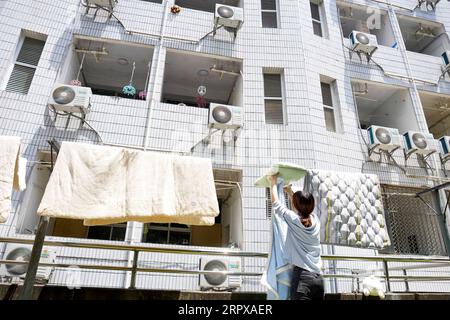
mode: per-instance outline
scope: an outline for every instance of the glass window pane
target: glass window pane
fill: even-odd
[[[264,96],[267,97],[282,97],[281,79],[281,75],[279,74],[264,74]]]
[[[314,34],[321,37],[323,36],[322,32],[322,28],[321,23],[314,21],[313,22],[313,26]]]
[[[172,228],[176,228],[189,229],[189,227],[187,225],[175,223],[171,223],[170,226]]]
[[[331,89],[331,85],[330,84],[321,82],[322,101],[324,105],[331,106],[332,108],[333,104],[332,95]]]
[[[262,12],[262,27],[265,28],[276,28],[278,27],[277,20],[277,13],[275,12]]]
[[[167,244],[168,232],[168,230],[157,230],[149,229],[145,235],[144,233],[143,242],[152,243]]]
[[[169,244],[182,245],[189,245],[190,243],[190,233],[188,232],[173,232],[173,230],[170,234]]]
[[[326,127],[328,131],[335,132],[336,132],[335,118],[334,114],[334,110],[333,110],[329,108],[324,108],[325,116]]]
[[[265,100],[265,120],[266,124],[283,124],[283,105],[281,100]]]
[[[261,0],[261,6],[262,10],[276,10],[276,0]]]
[[[126,228],[124,227],[113,227],[111,238],[110,240],[117,241],[123,241],[125,240]]]
[[[311,2],[310,1],[311,12],[312,18],[316,20],[319,20],[320,22],[320,16],[319,7],[318,5]]]
[[[110,240],[111,231],[111,227],[109,226],[96,226],[94,227],[89,227],[88,234],[88,239],[108,240]]]

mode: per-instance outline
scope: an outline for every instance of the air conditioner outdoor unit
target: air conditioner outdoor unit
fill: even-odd
[[[230,6],[221,4],[216,4],[215,11],[215,26],[223,26],[229,28],[236,29],[240,29],[243,23],[244,19],[244,13],[243,8]]]
[[[437,152],[437,148],[436,143],[432,134],[413,131],[409,131],[403,134],[405,145],[405,149],[406,153],[415,153],[424,155],[428,155],[432,153]]]
[[[59,84],[55,86],[52,91],[48,104],[52,107],[57,111],[67,112],[72,113],[88,113],[90,106],[90,101],[92,96],[92,92],[91,88],[78,86],[64,85]]]
[[[351,47],[354,52],[365,53],[371,55],[378,49],[378,44],[376,35],[374,35],[358,31],[354,31],[350,34],[349,38],[351,43]]]
[[[31,245],[15,244],[7,244],[5,252],[2,260],[25,261],[29,261],[31,256],[32,247]],[[28,266],[29,265],[23,264],[6,264],[8,263],[0,265],[0,277],[25,278]],[[52,250],[48,249],[44,247],[41,254],[40,263],[55,263],[56,257],[56,252]],[[38,267],[36,278],[38,280],[48,280],[52,271],[53,267]]]
[[[199,281],[200,289],[235,289],[241,286],[242,280],[241,276],[234,275],[210,274],[200,274]],[[200,258],[200,271],[220,271],[237,272],[241,272],[241,259],[237,258],[213,258],[210,257],[206,258]]]
[[[220,104],[214,103],[210,103],[209,122],[209,126],[220,129],[234,128],[235,129],[242,127],[243,123],[241,107]]]
[[[450,136],[444,136],[439,139],[440,150],[442,155],[443,159],[450,158]]]
[[[442,54],[442,57],[444,61],[444,65],[447,70],[450,70],[450,51],[447,51]]]
[[[402,139],[399,130],[394,128],[382,127],[373,125],[367,129],[369,141],[370,148],[373,150],[382,150],[386,151],[391,152],[402,147]]]

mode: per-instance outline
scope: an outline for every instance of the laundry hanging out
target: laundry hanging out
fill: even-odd
[[[321,222],[321,243],[343,245],[363,248],[382,249],[390,245],[390,240],[387,230],[383,206],[380,182],[378,176],[371,174],[338,172],[322,170],[307,170],[297,164],[279,163],[274,165],[267,173],[255,182],[256,187],[268,187],[267,174],[279,174],[287,183],[297,181],[305,177],[303,189],[307,190],[313,194],[316,201],[315,211]]]
[[[82,219],[85,225],[102,225],[130,221],[167,223],[171,222],[192,225],[213,225],[219,210],[214,181],[212,166],[210,159],[183,156],[136,150],[125,148],[94,145],[70,142],[63,142],[57,159],[38,211],[39,215],[59,218]]]
[[[11,197],[12,189],[19,191],[23,191],[26,187],[25,181],[26,169],[26,159],[20,156],[20,152],[21,138],[12,136],[0,136],[0,223],[6,222],[9,216],[11,209]]]

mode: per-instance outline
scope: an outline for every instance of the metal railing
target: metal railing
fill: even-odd
[[[136,282],[136,276],[137,272],[149,273],[186,274],[186,275],[217,274],[254,277],[262,276],[262,272],[241,272],[219,271],[195,270],[178,269],[148,268],[139,267],[139,253],[144,252],[175,254],[228,256],[250,258],[268,258],[268,253],[242,251],[238,249],[220,248],[195,248],[163,247],[140,245],[133,245],[122,243],[117,244],[94,242],[76,242],[63,239],[59,240],[45,240],[44,247],[58,247],[112,250],[134,252],[133,262],[131,266],[98,265],[92,264],[38,263],[40,267],[73,268],[100,270],[123,271],[131,272],[131,279],[129,288],[135,288]],[[408,287],[408,281],[426,282],[431,281],[450,281],[450,276],[414,276],[405,274],[407,270],[446,267],[450,267],[450,258],[440,256],[399,256],[389,255],[367,256],[345,255],[321,255],[323,261],[352,261],[379,262],[383,263],[383,268],[362,270],[358,269],[352,270],[351,274],[324,274],[323,278],[338,278],[356,280],[381,271],[383,275],[378,277],[385,280],[387,291],[391,291],[390,282],[405,282]],[[30,245],[34,243],[34,238],[0,237],[0,243],[16,243]],[[389,263],[422,263],[428,265],[419,265],[395,267],[389,268]],[[21,265],[28,264],[28,261],[3,260],[0,264],[10,264]],[[390,271],[403,271],[403,276],[391,275]]]

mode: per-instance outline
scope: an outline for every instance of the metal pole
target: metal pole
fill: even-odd
[[[384,267],[384,271],[386,280],[386,284],[387,292],[391,292],[390,281],[388,266],[388,263],[385,259],[383,262]]]
[[[446,251],[447,251],[447,254],[450,258],[450,237],[448,229],[446,223],[446,212],[442,210],[440,198],[439,191],[435,191],[434,194],[436,200],[438,205],[437,204],[438,210],[438,216],[439,226],[440,226],[443,239]],[[443,191],[441,192],[445,192],[447,191]]]
[[[135,289],[136,279],[136,274],[138,263],[138,259],[139,251],[137,250],[135,250],[134,253],[132,271],[130,283],[129,289]]]
[[[409,286],[409,285],[408,281],[406,277],[407,277],[407,273],[406,269],[403,269],[403,273],[405,277],[405,282],[406,292],[409,292],[410,291]]]
[[[23,286],[22,291],[19,297],[20,300],[31,300],[37,271],[45,238],[46,233],[50,218],[48,217],[41,217],[39,221],[39,226],[35,238],[31,254],[30,261],[29,261],[26,275]]]

